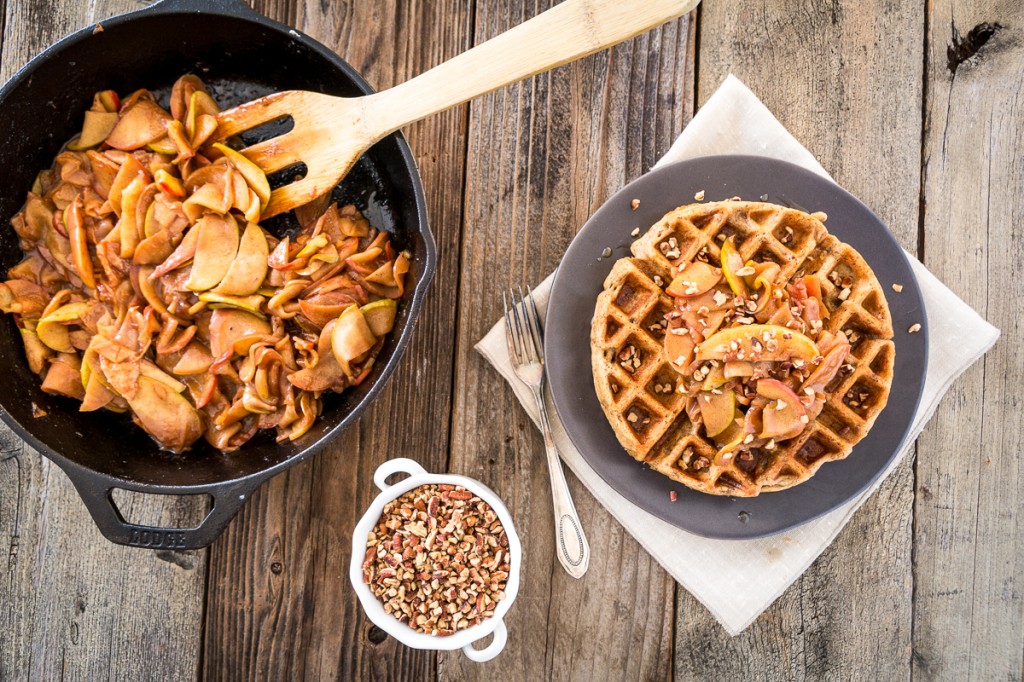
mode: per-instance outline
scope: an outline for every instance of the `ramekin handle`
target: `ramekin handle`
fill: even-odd
[[[408,458],[396,458],[383,463],[377,469],[374,474],[373,481],[382,492],[391,487],[386,481],[388,477],[396,473],[406,473],[410,475],[419,475],[427,473],[425,469],[415,461]]]
[[[486,648],[479,650],[474,648],[473,643],[464,646],[462,650],[466,657],[475,662],[480,663],[488,661],[496,657],[505,647],[507,640],[507,630],[503,621],[499,621],[497,626],[493,632],[493,637],[492,641]]]

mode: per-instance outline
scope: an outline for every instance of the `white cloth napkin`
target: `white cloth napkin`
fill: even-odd
[[[908,444],[873,486],[835,511],[786,533],[760,539],[743,541],[707,539],[678,529],[642,510],[615,492],[587,463],[571,443],[548,398],[548,412],[562,459],[596,498],[678,582],[703,603],[732,636],[740,633],[793,583],[828,546],[864,502],[900,462],[932,415],[950,383],[994,345],[1000,333],[937,279],[913,256],[909,258],[922,292],[930,328],[927,378]],[[810,152],[799,143],[746,86],[731,74],[691,121],[657,166],[697,156],[736,153],[763,155],[792,162],[829,177]],[[475,347],[506,379],[536,425],[538,419],[535,403],[527,387],[516,378],[506,350],[504,321],[499,321]],[[541,314],[546,307],[552,275],[533,290]],[[600,538],[589,538],[594,552],[601,552]]]

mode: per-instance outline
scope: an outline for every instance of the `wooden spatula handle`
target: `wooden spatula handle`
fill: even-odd
[[[564,0],[564,2],[400,85],[367,98],[366,121],[380,137],[413,122],[509,84],[609,47],[680,16],[694,8],[700,0]]]

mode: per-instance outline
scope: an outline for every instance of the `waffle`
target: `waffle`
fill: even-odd
[[[869,430],[886,403],[892,381],[895,352],[891,318],[882,287],[859,252],[829,234],[823,224],[824,214],[810,214],[771,204],[732,200],[683,206],[667,214],[632,246],[633,257],[622,258],[614,265],[597,300],[591,331],[592,364],[596,391],[605,413],[624,449],[637,460],[692,489],[711,494],[747,497],[788,488],[809,479],[823,463],[845,458]],[[689,377],[675,369],[662,348],[674,301],[664,290],[680,270],[695,259],[720,267],[721,246],[730,236],[743,260],[779,264],[779,282],[816,274],[821,284],[821,300],[828,313],[822,328],[847,337],[851,349],[840,370],[818,396],[824,406],[796,438],[759,445],[722,455],[721,444],[707,437],[699,408],[687,410],[688,394],[679,392]]]

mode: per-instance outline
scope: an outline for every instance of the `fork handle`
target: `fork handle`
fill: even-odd
[[[369,97],[367,122],[380,127],[376,132],[381,137],[408,124],[444,110],[501,87],[609,47],[680,16],[694,8],[700,0],[564,0],[560,4],[402,84]]]
[[[567,573],[574,578],[579,579],[587,572],[589,566],[590,552],[589,544],[580,521],[564,476],[562,465],[553,437],[546,410],[542,385],[533,390],[537,403],[549,470],[553,501],[556,541],[556,552],[559,561]]]

